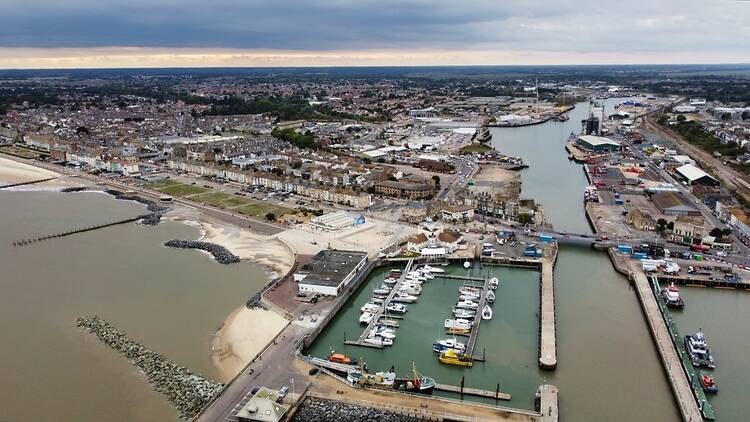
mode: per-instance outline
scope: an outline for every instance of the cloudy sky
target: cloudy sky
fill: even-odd
[[[639,0],[621,1],[599,0],[461,0],[147,0],[0,0],[0,68],[83,67],[392,65],[639,63],[750,63],[750,0]]]

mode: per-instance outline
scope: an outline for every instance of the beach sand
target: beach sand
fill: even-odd
[[[221,329],[217,332],[212,341],[212,359],[219,372],[220,382],[227,382],[235,376],[267,346],[275,337],[279,333],[285,328],[289,321],[273,311],[258,308],[252,309],[242,306],[230,314]]]
[[[19,183],[48,178],[62,176],[59,173],[3,157],[0,157],[0,185]],[[50,188],[61,188],[84,185],[81,181],[66,177],[36,184],[13,188],[15,190],[50,190]]]

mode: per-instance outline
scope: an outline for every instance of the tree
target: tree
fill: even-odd
[[[433,175],[432,177],[433,181],[434,179],[435,185],[438,189],[440,186],[440,177],[437,175]]]
[[[732,232],[731,228],[723,228],[725,229],[721,230],[721,237],[728,237]]]
[[[722,236],[722,231],[719,227],[712,229],[709,233],[709,235],[713,237],[718,238]]]
[[[270,213],[270,212],[265,215],[265,219],[271,221],[275,221],[276,219],[276,217],[274,213]]]
[[[679,114],[676,119],[678,122],[682,122],[686,121],[686,116],[682,114]]]
[[[750,120],[750,111],[749,113],[746,109],[741,115],[742,120]]]
[[[674,222],[671,222],[671,221],[666,225],[668,226],[666,226],[668,230],[673,230],[674,228]]]
[[[722,121],[727,121],[731,118],[731,114],[729,113],[722,113],[720,117]]]
[[[526,213],[519,213],[517,217],[517,221],[521,224],[525,225],[526,224],[530,224],[532,221],[532,217],[530,214]]]

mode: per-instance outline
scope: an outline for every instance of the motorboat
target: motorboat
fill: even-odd
[[[453,314],[455,318],[468,319],[474,319],[476,316],[476,312],[472,310],[461,308],[454,308],[453,310]]]
[[[406,286],[401,286],[398,291],[399,293],[403,293],[411,295],[417,295],[421,294],[422,290],[421,287],[408,285]]]
[[[447,328],[446,331],[448,334],[455,335],[470,336],[471,332],[471,329],[465,328],[460,328],[450,327],[452,328]]]
[[[434,279],[436,277],[434,275],[428,272],[424,272],[420,271],[420,275],[425,278],[425,279],[430,280]]]
[[[486,299],[488,303],[494,303],[494,302],[496,298],[494,291],[490,290],[488,290],[487,294]]]
[[[467,319],[458,318],[456,319],[446,319],[444,323],[444,328],[461,328],[470,329],[472,328],[473,322]]]
[[[701,366],[711,369],[715,368],[714,360],[711,354],[704,335],[700,329],[698,332],[690,335],[686,335],[684,339],[687,352],[694,366],[698,367]]]
[[[439,361],[443,363],[454,365],[469,367],[473,366],[473,358],[469,355],[462,353],[457,352],[452,349],[450,349],[440,353],[439,357]]]
[[[402,292],[398,291],[392,299],[392,301],[398,302],[409,303],[416,302],[418,298],[416,296],[412,295]]]
[[[701,372],[699,375],[699,380],[704,392],[714,394],[718,393],[719,389],[715,382],[714,378],[710,375]]]
[[[493,313],[493,312],[490,306],[489,305],[485,305],[482,311],[482,319],[484,320],[488,320],[492,319]]]
[[[393,339],[386,338],[380,337],[368,337],[363,340],[364,343],[370,344],[381,347],[386,346],[392,346],[393,344]]]
[[[361,307],[360,311],[364,313],[374,313],[380,310],[381,306],[371,303],[366,303]]]
[[[328,361],[338,363],[352,365],[356,365],[357,361],[344,354],[337,353],[332,350],[330,354],[326,357]]]
[[[380,297],[373,296],[375,297],[371,298],[370,303],[376,304],[377,305],[381,305],[384,303],[384,299],[383,299]]]
[[[442,352],[448,349],[452,349],[457,351],[461,353],[465,350],[465,343],[457,342],[455,338],[450,338],[448,339],[444,339],[436,341],[432,346],[433,347],[433,351],[438,352]]]
[[[482,290],[481,288],[474,287],[468,286],[464,286],[459,289],[459,293],[462,294],[475,294],[479,295]]]
[[[431,377],[427,377],[417,372],[415,364],[413,362],[412,374],[412,378],[396,378],[393,387],[394,390],[421,394],[431,394],[436,384],[435,380]]]
[[[398,282],[399,278],[394,278],[386,277],[383,281],[386,285],[395,284]]]
[[[489,280],[489,285],[488,287],[492,290],[496,290],[499,286],[499,282],[498,278],[494,277]]]
[[[422,283],[427,281],[427,278],[423,276],[419,275],[407,275],[404,280],[408,280],[422,282]]]
[[[470,301],[479,300],[480,296],[479,294],[463,294],[459,296],[459,300],[462,301]]]
[[[459,301],[456,305],[457,308],[472,309],[476,309],[480,306],[479,305],[478,303],[470,300],[466,300],[462,301]]]
[[[372,322],[374,315],[373,313],[369,312],[363,312],[359,319],[360,324],[368,324]]]
[[[374,290],[374,293],[379,294],[383,294],[387,295],[390,291],[392,289],[388,286],[384,284]]]
[[[426,271],[432,273],[444,273],[446,272],[445,269],[440,268],[436,267],[432,267],[428,265],[423,265],[425,266],[421,267],[421,270]]]
[[[387,307],[386,306],[386,311],[389,312],[398,314],[402,314],[407,313],[408,309],[407,305],[400,303],[389,303]]]
[[[380,337],[392,340],[396,338],[396,335],[394,330],[383,327],[377,327],[372,330],[371,331],[369,336],[367,337]]]
[[[684,302],[679,294],[679,290],[673,283],[669,283],[671,284],[666,288],[662,289],[662,295],[666,303],[666,306],[671,308],[680,309],[684,308]]]

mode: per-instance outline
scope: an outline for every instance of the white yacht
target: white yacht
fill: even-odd
[[[464,294],[476,294],[478,295],[480,293],[482,289],[480,288],[468,286],[464,286],[459,289],[459,293]]]
[[[437,352],[443,352],[449,349],[455,350],[460,353],[463,353],[465,349],[465,343],[457,342],[455,338],[445,339],[437,340],[433,345],[433,350]]]
[[[422,288],[418,286],[410,286],[412,285],[405,286],[401,285],[403,286],[400,286],[398,292],[413,295],[417,295],[421,294],[422,290]]]
[[[473,309],[477,309],[480,305],[476,302],[468,300],[464,300],[466,301],[460,301],[456,304],[456,308]]]
[[[476,293],[478,294],[471,293],[473,294],[462,294],[459,296],[459,300],[462,301],[470,301],[479,300],[480,296],[480,294]]]
[[[498,278],[494,277],[489,280],[489,288],[492,290],[496,290],[498,287],[499,286],[499,282]]]
[[[454,317],[458,318],[469,319],[474,319],[476,316],[476,312],[468,309],[458,308],[454,308],[452,312],[453,312]]]
[[[359,321],[362,324],[368,324],[372,321],[374,316],[373,313],[369,312],[365,312],[360,316]]]
[[[488,320],[492,319],[493,313],[493,312],[489,305],[485,305],[482,311],[482,319],[484,320]]]
[[[366,303],[366,304],[362,306],[360,310],[364,313],[366,312],[370,313],[374,313],[380,310],[381,306],[373,303]]]
[[[416,302],[418,297],[401,292],[397,292],[393,298],[392,297],[392,301],[399,302],[409,303]]]
[[[378,346],[389,346],[393,345],[393,340],[388,338],[378,337],[369,337],[363,340],[363,342],[370,344],[372,344]]]
[[[421,267],[421,270],[426,271],[432,273],[445,273],[445,269],[440,268],[436,267],[431,267],[428,265],[423,265],[425,266]]]
[[[402,314],[407,313],[408,309],[407,305],[400,303],[393,303],[393,302],[388,304],[386,308],[387,312],[395,313],[398,314]]]
[[[490,290],[487,292],[487,296],[486,299],[488,303],[494,303],[494,302],[496,298],[494,291]]]
[[[471,328],[473,324],[471,320],[456,318],[458,319],[446,319],[444,325],[445,329],[446,328],[472,329]]]

